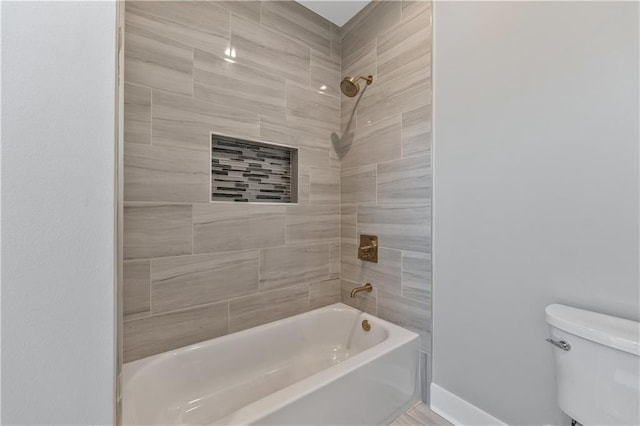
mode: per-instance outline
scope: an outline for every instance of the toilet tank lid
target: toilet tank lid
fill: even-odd
[[[640,323],[638,322],[607,315],[553,303],[545,308],[546,320],[552,326],[588,340],[593,341],[626,352],[640,356]]]

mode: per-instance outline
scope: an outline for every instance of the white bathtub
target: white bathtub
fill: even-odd
[[[226,425],[263,424],[282,425],[367,425],[388,424],[419,399],[419,343],[417,334],[342,304],[338,303],[299,315],[229,335],[125,364],[123,368],[123,424],[128,425],[205,425],[209,424]],[[360,324],[365,319],[371,323],[371,331],[365,332]]]

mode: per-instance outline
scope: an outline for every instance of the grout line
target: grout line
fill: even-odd
[[[227,299],[225,300],[221,300],[185,307],[169,311],[162,312],[156,313],[150,313],[150,315],[144,317],[138,318],[125,319],[123,322],[130,322],[156,317],[173,314],[181,313],[213,306],[214,305],[220,305],[227,302],[233,299]]]
[[[123,324],[132,321],[146,319],[151,317],[150,312],[149,310],[146,311],[138,312],[126,315],[123,314],[122,322]]]
[[[224,109],[228,113],[239,113],[244,116],[251,115],[256,121],[261,117],[256,113],[254,113],[236,108],[231,108],[223,104],[212,102],[205,99],[197,98],[177,92],[162,89],[154,87],[153,90],[164,94],[168,96],[171,96],[179,98],[183,100],[182,98],[186,98],[188,100],[201,102],[213,106]],[[273,75],[261,69],[256,68],[246,65],[245,66],[257,71],[271,75]],[[279,79],[289,81],[284,78],[280,76]]]
[[[283,245],[279,246],[272,246],[261,248],[249,248],[237,249],[221,251],[198,253],[173,255],[171,256],[147,257],[148,258],[134,258],[124,259],[122,263],[128,263],[159,260],[176,259],[205,256],[217,255],[236,254],[240,253],[245,252],[257,251],[261,249],[266,249],[286,247],[290,245]]]
[[[155,317],[172,314],[180,313],[212,306],[218,304],[227,303],[228,315],[230,312],[230,302],[241,299],[265,295],[271,293],[283,291],[306,286],[308,287],[309,283],[299,284],[290,285],[283,287],[268,290],[264,292],[258,293],[247,294],[211,302],[204,303],[167,311],[151,314],[145,317],[126,320],[123,322],[129,322],[147,318]]]

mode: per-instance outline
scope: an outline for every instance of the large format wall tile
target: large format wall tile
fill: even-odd
[[[326,55],[330,55],[330,22],[303,6],[297,3],[290,4],[290,3],[278,1],[265,1],[262,5],[262,24],[265,26],[286,34],[305,43],[313,49]]]
[[[340,170],[340,158],[338,150],[334,145],[335,141],[333,137],[331,139],[331,143],[332,147],[331,147],[329,152],[330,156],[330,163],[332,168],[338,170]]]
[[[312,51],[311,54],[310,85],[312,89],[321,91],[329,95],[336,96],[340,96],[339,83],[341,79],[340,73],[341,69],[340,60],[333,57],[331,57]]]
[[[235,61],[303,84],[309,84],[310,54],[310,48],[301,43],[297,42],[286,36],[264,27],[258,24],[232,14],[231,21],[231,46],[236,49],[237,55]]]
[[[331,57],[334,58],[338,59],[338,58],[342,57],[342,43],[341,41],[331,40]]]
[[[427,10],[431,11],[431,1],[421,0],[402,0],[402,15],[403,19],[407,18],[417,13]]]
[[[340,209],[338,205],[300,205],[287,207],[287,243],[300,243],[339,239]]]
[[[401,132],[401,115],[394,115],[389,118],[385,118],[368,124],[359,122],[353,143],[349,150],[344,155],[341,162],[342,167],[350,167],[394,159],[401,157],[401,145],[402,141]]]
[[[362,166],[341,169],[341,203],[370,203],[376,201],[376,182],[377,168],[375,164],[370,164]]]
[[[404,327],[417,333],[420,335],[421,349],[426,352],[430,352],[431,338],[431,310],[428,305],[391,293],[390,293],[381,290],[377,292],[377,315],[381,318]]]
[[[347,23],[342,27],[343,41],[343,51],[352,52],[396,25],[400,23],[402,16],[402,5],[400,1],[377,1],[372,3],[361,11]]]
[[[296,141],[295,145],[311,149],[325,149],[330,146],[332,139],[332,134],[338,131],[338,118],[331,122],[327,121],[323,121],[317,117],[309,118],[299,116],[294,112],[288,109],[287,116],[287,120],[286,125]],[[324,97],[327,100],[331,100],[331,96],[317,94]],[[316,108],[312,104],[310,108]]]
[[[193,228],[194,236],[193,240],[194,248],[194,253],[207,253],[260,248],[283,245],[285,241],[285,206],[278,206],[246,205],[235,203],[213,203],[211,204],[194,204]]]
[[[380,37],[377,43],[377,69],[378,77],[383,81],[385,77],[394,71],[413,62],[419,61],[421,57],[428,55],[431,51],[430,35],[431,36],[430,14],[428,9],[408,19],[403,21],[402,25],[397,26]],[[423,73],[430,73],[430,70],[424,69]]]
[[[403,67],[389,72],[384,78],[380,77],[377,85],[371,85],[359,106],[357,116],[358,127],[363,123],[380,120],[391,115],[406,112],[431,103],[430,67],[431,63],[430,55],[426,55]]]
[[[148,260],[132,261],[123,263],[123,312],[125,320],[149,315],[150,309],[150,264]]]
[[[377,200],[378,204],[425,204],[430,201],[432,189],[430,156],[417,156],[386,162],[379,162],[377,168]]]
[[[298,159],[300,168],[311,168],[326,169],[330,168],[330,159],[328,149],[323,149],[315,150],[304,148],[300,148],[298,151]]]
[[[362,284],[356,282],[352,282],[341,278],[341,302],[360,310],[373,315],[377,315],[376,300],[377,290],[374,288],[371,293],[365,292],[359,292],[354,298],[350,298],[350,294],[353,289],[362,285]]]
[[[414,59],[398,65],[397,67],[389,66],[383,74],[378,74],[378,85],[374,87],[385,87],[387,94],[394,95],[394,98],[387,99],[387,105],[383,104],[378,106],[390,108],[388,114],[394,114],[399,109],[394,105],[403,98],[396,96],[410,93],[423,95],[426,93],[430,95],[431,63],[431,53],[427,52]],[[419,100],[417,107],[431,103],[431,97],[427,96]],[[408,110],[404,104],[399,106],[404,111]],[[373,99],[369,99],[362,104],[365,105]],[[425,85],[429,90],[429,92],[425,92]],[[374,86],[372,84],[371,89],[372,94]]]
[[[260,259],[260,290],[268,290],[295,285],[327,280],[329,276],[329,244],[323,243],[303,246],[288,246],[261,250]]]
[[[342,57],[342,73],[346,76],[356,77],[356,76],[373,74],[375,83],[377,80],[376,65],[377,57],[377,47],[376,40],[370,40],[368,43],[354,51],[354,50],[348,52],[348,55]]]
[[[124,152],[124,201],[189,202],[205,202],[209,200],[210,172],[209,159],[200,152],[137,144],[125,145]]]
[[[256,139],[259,135],[259,117],[253,113],[232,109],[190,97],[171,94],[158,91],[153,91],[152,144],[203,151],[208,155],[210,147],[210,133],[216,133]]]
[[[341,260],[340,256],[341,250],[341,241],[334,241],[329,243],[329,274],[330,278],[340,278]]]
[[[309,201],[313,204],[319,204],[328,203],[337,205],[340,201],[340,171],[336,169],[327,169],[311,168],[309,173],[310,179],[310,196]]]
[[[260,22],[261,8],[261,1],[253,1],[245,0],[241,1],[235,0],[231,0],[227,1],[217,1],[216,4],[225,8],[234,14],[248,19],[258,23]]]
[[[432,132],[431,109],[431,105],[427,105],[402,114],[402,153],[403,157],[415,155],[431,155],[431,142]]]
[[[337,59],[341,57],[342,53],[342,44],[341,42],[332,40],[331,43],[331,57]]]
[[[222,53],[228,45],[229,37],[230,13],[225,9],[217,6],[215,2],[192,1],[187,3],[180,1],[144,1],[127,1],[125,19],[128,26],[150,37],[160,40],[167,39],[185,48],[190,49],[194,47],[210,51],[214,53]]]
[[[341,258],[341,276],[345,279],[363,285],[370,282],[375,288],[399,294],[401,293],[401,251],[392,249],[379,248],[378,255],[378,263],[366,262],[357,258],[358,248],[358,244],[343,242],[341,247],[343,255]]]
[[[272,116],[284,120],[286,108],[285,89],[285,82],[283,78],[274,76],[238,63],[226,61],[221,57],[201,50],[196,49],[194,55],[194,96],[198,98],[235,109],[253,113],[260,116]]]
[[[341,211],[340,220],[341,224],[340,229],[340,237],[341,241],[345,242],[350,242],[355,244],[357,241],[357,208],[355,205],[341,204]]]
[[[195,29],[210,34],[222,37],[228,34],[229,28],[229,12],[214,2],[190,2],[187,7],[180,1],[148,1],[129,1],[126,3],[127,13],[144,13],[158,18],[162,23],[171,22],[187,28]]]
[[[258,270],[259,260],[258,251],[242,251],[228,253],[199,255],[157,259],[151,260],[151,311],[155,314],[228,299],[253,293],[258,291]]]
[[[309,286],[310,309],[315,309],[324,306],[340,302],[340,292],[341,290],[340,279],[334,279],[330,280],[314,283]]]
[[[402,252],[402,295],[409,298],[419,301],[431,306],[431,256],[428,254],[409,252]]]
[[[124,362],[128,362],[145,357],[227,334],[228,330],[228,302],[223,302],[210,305],[206,305],[192,309],[128,321],[124,323]]]
[[[431,243],[431,208],[429,204],[424,205],[398,206],[393,205],[385,206],[367,206],[358,208],[357,222],[359,234],[379,235],[379,246],[425,253],[430,253]]]
[[[134,143],[147,144],[151,144],[151,88],[125,83],[124,94],[124,140],[125,144]]]
[[[149,258],[192,254],[192,205],[125,205],[124,210],[124,259]]]
[[[190,95],[192,91],[192,75],[193,55],[192,51],[177,43],[167,39],[155,37],[132,25],[126,24],[127,35],[125,39],[125,81],[173,92]]]
[[[302,205],[309,204],[310,194],[310,183],[309,168],[298,168],[298,204]]]
[[[281,319],[307,311],[309,308],[309,286],[303,285],[253,295],[231,300],[229,303],[229,331],[234,332]]]
[[[336,97],[321,93],[319,91],[293,84],[287,84],[287,108],[289,116],[293,118],[298,118],[315,122],[315,124],[337,130],[338,125],[339,103]]]
[[[260,139],[270,142],[314,150],[328,150],[331,139],[331,133],[337,130],[335,125],[331,123],[325,123],[316,120],[297,117],[293,117],[289,115],[286,120],[279,119],[265,116],[261,117],[260,128]]]

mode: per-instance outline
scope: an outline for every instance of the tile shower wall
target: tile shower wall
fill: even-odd
[[[126,2],[125,50],[124,267],[124,354],[125,362],[293,315],[340,300],[340,162],[331,142],[331,133],[340,131],[338,84],[340,79],[341,43],[339,28],[294,2],[265,2],[243,1],[213,2]],[[209,203],[209,132],[299,147],[299,205],[261,205],[242,203]]]
[[[431,99],[431,7],[429,2],[411,1],[382,1],[371,3],[342,28],[342,76],[374,75],[374,83],[354,98],[341,97],[341,139],[336,144],[341,161],[341,289],[342,301],[412,330],[420,334],[423,399],[428,401],[428,384],[430,380],[431,340]],[[379,264],[367,263],[357,259],[357,238],[359,234],[379,235]],[[350,289],[367,282],[373,283],[374,291],[369,294],[360,293],[354,300],[349,297]]]

